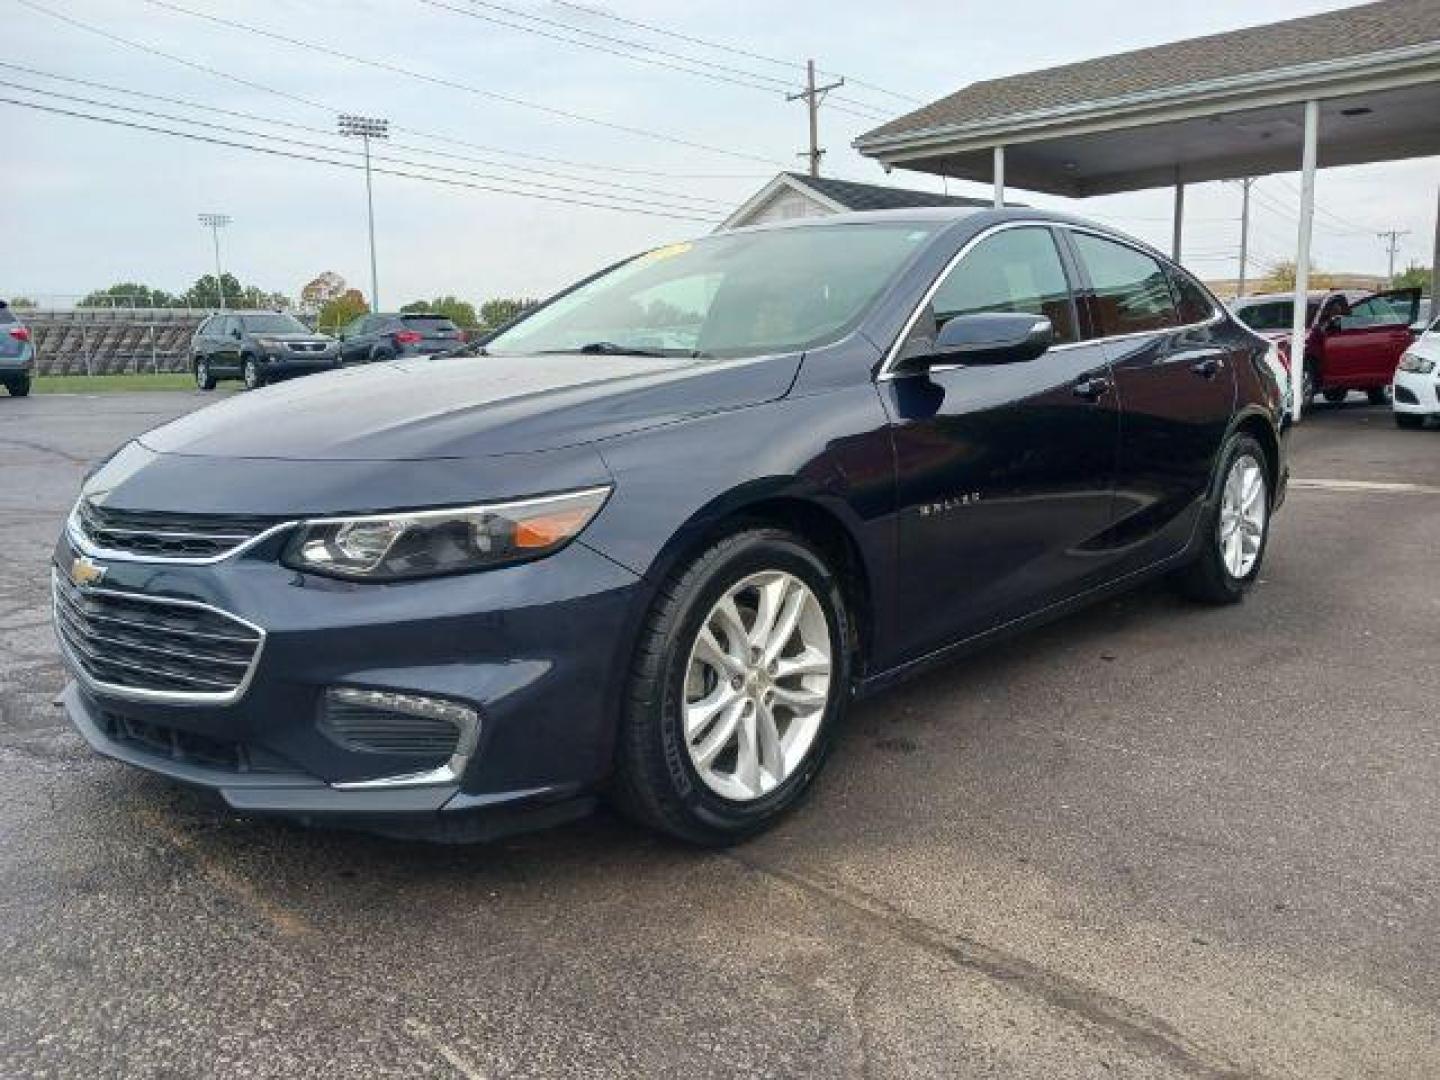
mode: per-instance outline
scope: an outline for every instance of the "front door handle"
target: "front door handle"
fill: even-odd
[[[1074,385],[1073,390],[1075,395],[1092,402],[1096,401],[1109,391],[1111,384],[1108,378],[1101,376],[1092,376],[1081,379]]]
[[[1191,371],[1207,379],[1214,377],[1220,369],[1220,360],[1215,357],[1208,357],[1191,365]]]

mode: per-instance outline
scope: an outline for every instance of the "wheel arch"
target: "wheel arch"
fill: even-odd
[[[1272,420],[1259,408],[1252,407],[1239,413],[1233,421],[1222,446],[1236,433],[1248,434],[1259,443],[1265,454],[1266,477],[1269,488],[1272,508],[1279,494],[1282,462],[1282,453],[1280,437]],[[1217,457],[1215,485],[1220,482]]]

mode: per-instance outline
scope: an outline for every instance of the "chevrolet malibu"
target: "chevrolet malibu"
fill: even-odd
[[[1105,228],[1038,211],[915,210],[839,216],[724,233],[652,250],[581,282],[486,342],[479,355],[376,363],[237,397],[151,431],[120,449],[88,478],[54,554],[54,623],[73,681],[62,694],[72,722],[99,753],[216,792],[235,810],[407,835],[480,839],[575,816],[606,794],[634,818],[696,844],[730,843],[771,825],[806,794],[840,733],[847,704],[909,674],[1162,574],[1203,602],[1238,602],[1257,577],[1287,473],[1267,343],[1235,321],[1193,277],[1147,247]]]

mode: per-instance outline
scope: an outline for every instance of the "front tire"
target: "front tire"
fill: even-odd
[[[213,391],[217,385],[217,381],[206,359],[202,357],[196,357],[194,363],[194,377],[198,389],[202,391]]]
[[[1238,603],[1259,575],[1268,539],[1270,523],[1270,490],[1266,453],[1257,441],[1249,435],[1235,434],[1225,445],[1220,458],[1219,483],[1199,529],[1201,549],[1193,561],[1176,574],[1175,581],[1181,592],[1195,600],[1213,604]]]
[[[796,536],[774,528],[752,528],[722,538],[674,574],[662,588],[639,639],[621,722],[614,794],[621,811],[642,823],[695,844],[718,846],[736,842],[770,827],[802,798],[823,765],[849,697],[851,628],[839,583],[821,556]]]
[[[1389,396],[1385,388],[1373,388],[1367,391],[1367,396],[1369,404],[1373,406],[1384,406],[1389,405]]]
[[[1394,420],[1397,427],[1402,429],[1413,430],[1422,428],[1424,424],[1424,416],[1416,414],[1394,413]]]
[[[247,390],[256,390],[264,386],[266,381],[258,362],[254,357],[247,356],[243,361],[242,368],[242,379]]]

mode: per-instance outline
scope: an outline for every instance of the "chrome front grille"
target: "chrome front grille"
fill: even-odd
[[[245,691],[263,645],[264,630],[202,603],[101,589],[76,587],[57,569],[51,571],[55,628],[70,662],[84,683],[99,691],[137,700],[166,700],[221,704],[237,700]]]
[[[149,558],[180,561],[203,561],[223,557],[281,523],[277,518],[246,515],[200,515],[176,513],[120,510],[102,506],[87,498],[78,503],[71,524],[94,550]]]

